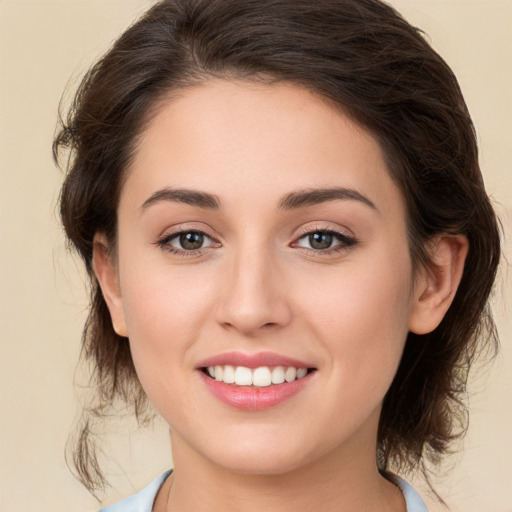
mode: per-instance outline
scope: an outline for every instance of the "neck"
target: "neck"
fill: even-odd
[[[159,494],[154,508],[154,512],[188,512],[198,510],[206,512],[222,510],[226,512],[236,511],[253,512],[264,510],[268,512],[303,512],[314,510],[318,512],[352,512],[362,510],[385,512],[407,512],[401,491],[379,474],[375,462],[375,444],[356,444],[351,454],[343,449],[331,452],[309,463],[281,474],[265,475],[235,472],[217,465],[198,454],[176,434],[172,433],[173,458],[175,465],[174,471]]]

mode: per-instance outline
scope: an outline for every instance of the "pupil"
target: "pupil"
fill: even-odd
[[[333,237],[330,233],[325,233],[317,232],[309,235],[309,241],[312,248],[317,249],[325,249],[330,248],[332,244]]]
[[[180,236],[180,243],[183,248],[187,250],[193,250],[201,248],[203,244],[204,238],[202,234],[194,232],[182,234]]]

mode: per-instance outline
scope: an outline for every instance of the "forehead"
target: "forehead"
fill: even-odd
[[[177,95],[159,105],[140,138],[137,150],[129,170],[122,197],[137,195],[140,200],[162,187],[193,188],[217,195],[226,196],[278,198],[292,189],[341,186],[359,191],[376,198],[388,194],[393,201],[400,200],[400,194],[389,175],[380,146],[372,134],[356,123],[339,108],[335,108],[323,98],[303,88],[285,83],[272,85],[216,80],[212,80],[202,85],[180,91]]]

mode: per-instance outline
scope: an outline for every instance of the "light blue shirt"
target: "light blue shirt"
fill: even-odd
[[[111,506],[102,509],[98,512],[152,512],[153,505],[158,491],[166,478],[172,471],[167,471],[152,482],[138,493],[122,500]],[[407,507],[407,512],[428,512],[424,503],[412,486],[403,480],[395,476],[394,480],[401,490],[405,499]]]
[[[164,481],[171,472],[173,470],[169,470],[154,480],[148,485],[136,494],[128,497],[106,508],[102,508],[99,512],[152,512],[153,505],[157,494]]]

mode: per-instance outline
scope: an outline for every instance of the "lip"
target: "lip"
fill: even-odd
[[[289,382],[264,387],[238,386],[218,381],[207,375],[204,370],[209,366],[223,365],[242,366],[253,369],[264,366],[276,367],[275,366],[316,369],[313,364],[293,358],[270,352],[249,353],[239,352],[229,352],[209,357],[201,362],[195,367],[202,381],[213,396],[225,404],[233,408],[245,411],[261,411],[278,405],[302,391],[314,378],[316,371],[310,372],[302,378]]]
[[[205,374],[202,370],[198,370],[198,374],[209,391],[218,399],[229,406],[233,408],[245,411],[261,411],[276,406],[302,391],[312,380],[316,372],[308,373],[306,376],[294,381],[276,385],[271,385],[266,387],[238,386],[217,381]]]
[[[249,353],[239,352],[228,352],[213,356],[200,362],[195,369],[205,368],[209,366],[223,365],[242,366],[254,369],[263,366],[289,366],[297,368],[314,368],[313,364],[286,356],[270,352]]]

